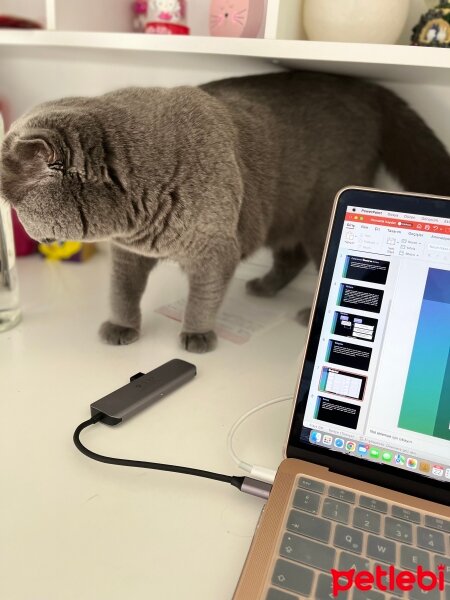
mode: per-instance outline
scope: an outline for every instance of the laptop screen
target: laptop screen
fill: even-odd
[[[304,366],[299,385],[298,398],[289,445],[315,447],[323,452],[336,452],[376,464],[381,469],[403,471],[412,475],[429,477],[443,483],[450,483],[450,202],[361,190],[346,190],[338,202]]]

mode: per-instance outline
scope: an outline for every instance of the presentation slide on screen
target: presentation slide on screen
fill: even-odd
[[[378,321],[375,319],[363,316],[341,312],[335,312],[333,319],[331,333],[335,335],[346,337],[352,337],[370,342],[374,342]]]
[[[366,383],[366,377],[328,367],[323,367],[319,384],[319,390],[323,392],[327,392],[351,398],[355,400],[363,400]]]
[[[367,371],[369,367],[372,352],[371,348],[334,340],[329,340],[325,360],[330,363],[363,371]]]
[[[353,429],[357,428],[360,411],[360,407],[346,402],[335,400],[318,396],[316,403],[314,418],[327,423]]]
[[[406,381],[398,424],[398,427],[450,441],[450,271],[431,268],[428,272]]]
[[[339,289],[337,302],[338,306],[371,312],[378,313],[380,312],[384,292],[381,290],[368,288],[347,284],[340,284]]]
[[[374,283],[384,285],[386,282],[389,270],[389,262],[373,258],[363,257],[359,257],[348,255],[345,260],[343,272],[343,277],[370,283]]]

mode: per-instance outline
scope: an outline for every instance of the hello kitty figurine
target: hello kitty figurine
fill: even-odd
[[[266,4],[266,0],[212,0],[210,7],[210,35],[214,36],[233,37],[257,37],[264,19]]]
[[[185,26],[186,16],[186,4],[185,0],[150,0],[149,6],[148,21],[146,25],[146,33],[169,34],[189,34],[189,28]]]

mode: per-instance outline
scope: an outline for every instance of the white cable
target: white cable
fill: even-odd
[[[288,396],[281,396],[270,400],[249,410],[236,421],[231,428],[228,434],[227,441],[227,447],[231,456],[237,465],[243,470],[251,474],[251,476],[261,479],[269,483],[273,483],[275,477],[276,471],[268,468],[257,465],[252,465],[244,461],[242,461],[233,448],[233,439],[240,426],[252,415],[269,406],[289,400],[293,400],[292,394]]]

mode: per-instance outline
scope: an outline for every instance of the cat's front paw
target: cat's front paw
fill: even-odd
[[[296,320],[303,326],[307,327],[309,323],[311,311],[311,308],[306,308],[299,311],[296,316]]]
[[[100,339],[106,343],[113,345],[124,345],[132,343],[139,338],[139,331],[133,328],[121,326],[107,321],[102,324],[99,330]]]
[[[246,286],[247,292],[252,295],[260,297],[267,297],[267,298],[275,296],[279,290],[265,277],[261,277],[263,278],[258,278],[247,281]]]
[[[214,350],[217,345],[217,337],[214,331],[209,331],[205,333],[193,333],[183,332],[180,334],[180,338],[182,346],[187,351],[195,353],[205,353]]]

